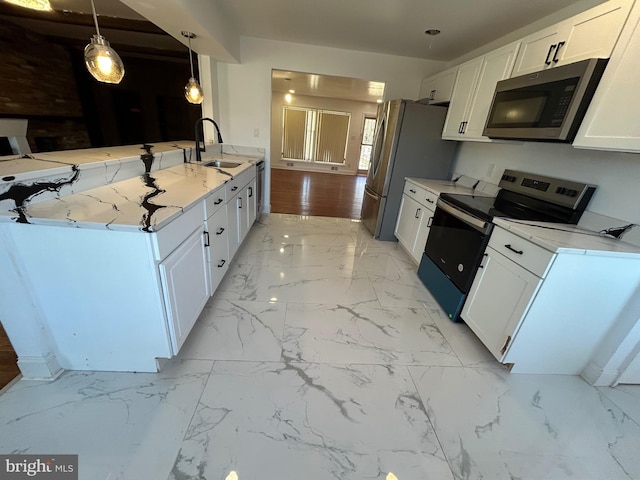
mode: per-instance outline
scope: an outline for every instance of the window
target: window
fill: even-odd
[[[283,112],[282,158],[300,160],[311,162],[344,164],[350,121],[351,113],[328,111],[315,109],[284,106]]]
[[[359,171],[367,171],[370,163],[375,130],[376,122],[376,117],[365,117],[364,121],[358,168]]]

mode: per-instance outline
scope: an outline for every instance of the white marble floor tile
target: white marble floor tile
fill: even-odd
[[[576,376],[511,375],[494,369],[449,367],[408,367],[456,478],[472,480],[489,479],[553,480],[557,479],[604,480],[640,479],[640,458],[637,453],[640,442],[640,427],[601,393]]]
[[[302,244],[293,246],[292,261],[291,265],[297,267],[307,267],[311,266],[322,267],[333,267],[340,270],[354,270],[355,254],[355,246],[351,245],[342,245],[336,246],[330,245]]]
[[[416,308],[428,307],[432,306],[435,301],[418,277],[416,272],[400,272],[396,278],[390,278],[385,275],[373,274],[369,275],[380,304],[385,307],[399,307],[397,306]]]
[[[640,425],[640,385],[619,385],[616,387],[599,387],[599,390],[636,422]]]
[[[356,305],[352,306],[321,304],[292,304],[288,304],[283,346],[283,357],[292,360],[314,363],[400,365],[461,365],[458,359],[447,342],[424,309],[394,308],[382,308],[369,305]]]
[[[80,479],[110,480],[166,478],[191,419],[212,367],[212,361],[179,361],[171,361],[161,373],[66,372],[53,383],[20,380],[0,397],[0,449],[3,453],[46,454],[78,454]]]
[[[287,363],[216,362],[215,366],[169,478],[173,480],[191,478],[223,479],[232,471],[236,471],[239,479],[339,479],[343,480],[384,479],[390,471],[401,480],[449,479],[453,478],[406,367],[314,365]]]
[[[208,303],[179,353],[179,358],[190,359],[276,361],[281,360],[282,340],[285,319],[286,304],[280,303],[236,301],[213,297]]]
[[[239,263],[238,259],[234,259],[230,264],[228,270],[219,285],[214,294],[215,297],[231,299],[237,300],[241,298],[246,287],[251,272],[254,266],[247,263]]]
[[[270,301],[301,303],[322,303],[328,301],[349,305],[378,300],[372,284],[367,275],[360,275],[350,270],[341,270],[331,266],[289,267],[283,268],[264,266],[253,266],[241,295],[240,299],[245,300]]]

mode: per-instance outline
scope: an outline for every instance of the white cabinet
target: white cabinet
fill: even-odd
[[[540,278],[500,254],[492,248],[488,247],[482,264],[475,278],[461,315],[465,322],[498,360],[502,360],[511,341],[515,330],[540,282]]]
[[[406,181],[398,217],[394,233],[399,242],[418,265],[420,262],[424,251],[430,228],[430,223],[434,213],[437,197],[438,196],[414,184],[409,181]]]
[[[256,220],[257,216],[257,190],[256,183],[257,179],[254,177],[247,186],[247,194],[246,198],[247,208],[247,229],[248,231]]]
[[[230,257],[229,258],[228,240],[227,209],[224,207],[219,209],[205,221],[207,237],[208,257],[211,290],[211,294],[214,293],[228,269]]]
[[[445,104],[450,102],[457,73],[458,68],[457,66],[426,78],[422,82],[418,99],[428,99],[428,104]]]
[[[640,152],[640,96],[638,92],[638,58],[640,58],[640,3],[638,3],[631,14],[617,44],[575,139],[573,143],[573,147],[630,152]]]
[[[498,226],[494,227],[482,265],[475,278],[460,316],[495,357],[502,363],[510,365],[512,373],[580,375],[596,353],[603,340],[626,309],[640,282],[640,255],[635,248],[613,241],[606,248],[602,238],[582,233],[577,234],[565,231],[569,226],[555,230],[551,227],[538,228],[514,222],[496,220],[499,225],[508,224],[508,230]]]
[[[632,0],[611,0],[584,12],[524,38],[512,73],[513,77],[579,61],[591,58],[608,58],[612,52],[633,2]]]
[[[228,234],[229,258],[233,257],[244,240],[249,230],[255,221],[256,217],[256,171],[254,167],[243,172],[239,175],[235,177],[226,184],[227,212]]]
[[[443,132],[442,139],[457,140],[490,141],[488,137],[482,135],[495,90],[497,82],[510,76],[519,46],[519,41],[493,51],[481,57],[465,63],[459,66],[457,77]]]
[[[159,265],[160,273],[167,311],[171,342],[174,354],[178,352],[210,296],[209,275],[204,243],[204,227],[202,226],[194,232]]]

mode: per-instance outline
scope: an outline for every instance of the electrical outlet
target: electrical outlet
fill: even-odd
[[[256,137],[256,138],[260,136],[260,129],[258,128],[254,128],[253,132],[253,136]]]
[[[331,166],[331,170],[336,171],[338,170],[338,167],[336,166]]]
[[[286,164],[287,166],[292,167],[294,165],[293,162],[287,162]]]

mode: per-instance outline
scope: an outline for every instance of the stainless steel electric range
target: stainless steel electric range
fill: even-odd
[[[442,193],[438,200],[424,252],[417,275],[453,321],[458,321],[466,297],[479,267],[493,227],[492,218],[500,217],[556,223],[577,224],[597,186],[588,184],[512,170],[505,170],[499,184],[501,188],[496,197]]]

